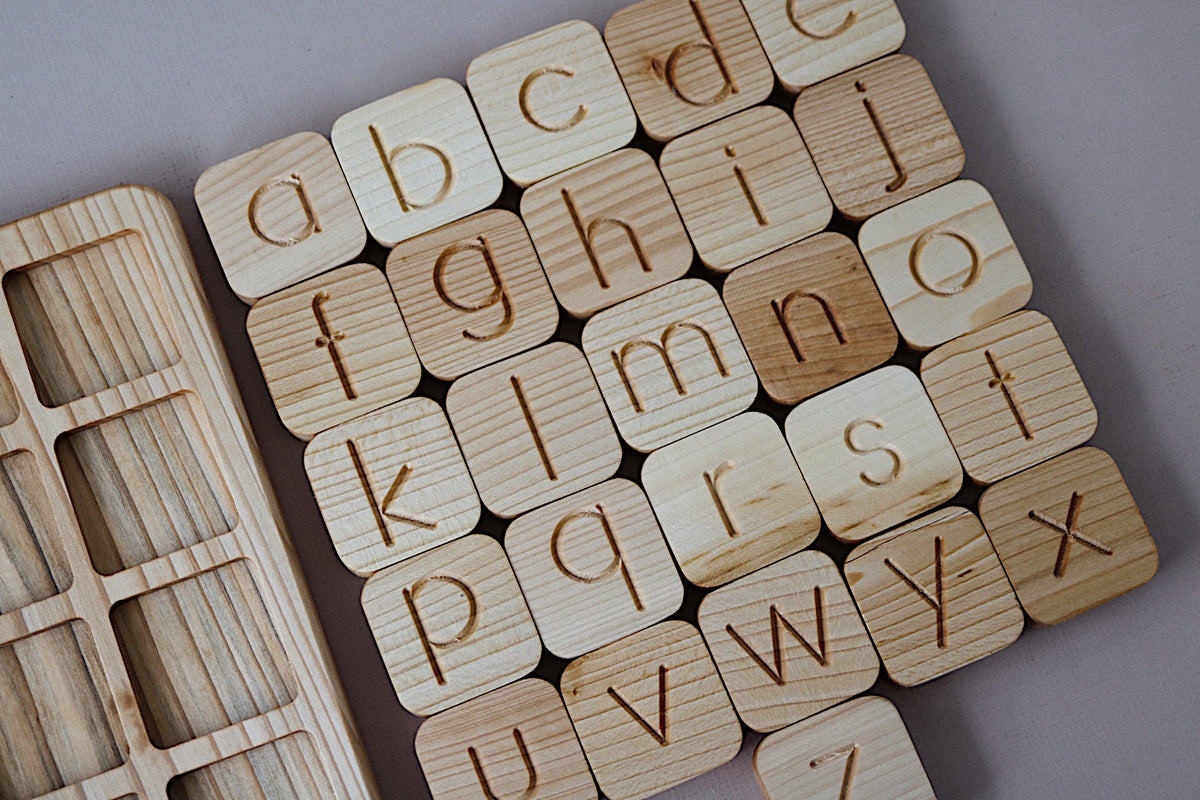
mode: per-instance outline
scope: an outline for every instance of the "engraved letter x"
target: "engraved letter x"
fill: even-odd
[[[1029,518],[1063,534],[1061,540],[1054,570],[1055,577],[1062,577],[1065,573],[1072,542],[1076,541],[1108,557],[1113,554],[1113,549],[1102,542],[1083,533],[1077,526],[1084,495],[1073,491],[1065,524],[1039,511],[1029,511]]]

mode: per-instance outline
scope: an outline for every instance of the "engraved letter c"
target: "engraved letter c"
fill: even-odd
[[[529,74],[522,83],[519,93],[519,103],[523,116],[533,125],[547,132],[553,133],[569,130],[580,124],[589,113],[589,106],[585,104],[580,104],[573,115],[565,122],[555,122],[547,121],[533,110],[530,103],[530,94],[535,84],[542,78],[550,74],[559,75],[568,78],[574,77],[575,71],[569,67],[555,66],[541,67]]]
[[[848,11],[846,16],[840,24],[831,29],[823,31],[814,30],[807,25],[809,21],[838,4],[836,0],[825,8],[810,12],[806,17],[801,18],[798,6],[801,0],[789,0],[787,7],[788,17],[797,31],[810,38],[817,40],[829,40],[849,30],[858,21],[858,12],[854,10]]]

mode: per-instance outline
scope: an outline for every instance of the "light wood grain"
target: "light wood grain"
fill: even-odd
[[[597,314],[585,324],[581,344],[622,438],[637,451],[649,452],[746,410],[757,396],[758,381],[740,340],[716,289],[703,280],[690,279],[673,282]]]
[[[560,312],[523,222],[512,212],[492,208],[397,245],[388,257],[387,275],[422,364],[434,376],[447,381],[545,342],[556,332]]]
[[[690,268],[693,258],[692,244],[654,159],[640,150],[624,149],[534,185],[522,195],[520,209],[559,303],[574,316],[583,317],[680,277]]]
[[[181,776],[170,783],[167,792],[168,800],[224,800],[235,797],[241,800],[324,800],[330,792],[327,779],[318,768],[319,761],[310,737],[304,733],[298,733],[227,758]]]
[[[563,674],[561,686],[566,704],[601,791],[612,800],[641,800],[715,768],[735,757],[742,743],[742,730],[699,631],[683,621],[667,621],[570,662]]]
[[[1140,512],[1115,462],[1103,450],[1081,447],[988,488],[980,500],[980,516],[1025,612],[1039,624],[1057,624],[1135,589],[1152,578],[1158,567],[1158,552]]]
[[[645,131],[653,139],[664,141],[766,100],[774,85],[774,74],[747,15],[738,0],[644,0],[613,13],[605,28],[605,40]]]
[[[331,137],[334,149],[369,232],[378,243],[388,246],[486,208],[499,196],[504,180],[471,100],[462,84],[442,77],[404,90],[341,115],[333,125]]]
[[[597,800],[597,791],[586,760],[557,688],[541,679],[524,679],[425,720],[417,731],[415,746],[433,800],[465,800],[469,798],[521,797],[540,800]]]
[[[63,533],[49,504],[49,495],[43,483],[52,469],[48,464],[39,463],[38,457],[26,449],[0,457],[0,616],[65,591],[72,583],[71,570],[61,544]]]
[[[994,653],[1016,641],[1024,626],[1024,615],[1003,568],[979,519],[966,508],[946,507],[859,546],[848,555],[844,567],[847,581],[890,679],[905,687],[927,682]]]
[[[899,339],[887,309],[854,243],[839,233],[826,232],[734,270],[723,285],[723,299],[765,390],[777,403],[793,404],[886,362],[894,353]]]
[[[616,478],[521,516],[506,529],[505,547],[546,648],[561,658],[574,658],[660,621],[679,610],[683,598],[683,586],[653,511],[641,488],[629,481]]]
[[[969,476],[978,483],[989,484],[1086,442],[1095,432],[1099,418],[1088,392],[1051,320],[1036,311],[1022,311],[954,340],[927,355],[921,363],[921,377]]]
[[[1023,308],[1033,294],[1031,277],[991,196],[984,187],[972,181],[959,180],[887,210],[869,219],[860,229],[858,241],[872,275],[905,341],[916,350],[927,350]]]
[[[872,687],[879,673],[879,658],[836,564],[822,552],[809,551],[790,556],[704,596],[698,614],[698,623],[741,720],[760,733],[776,730],[820,711]]]
[[[816,538],[821,526],[821,517],[778,424],[765,415],[748,411],[650,453],[643,465],[641,479],[677,562],[689,581],[703,587],[713,587],[729,582],[806,547]]]
[[[529,35],[476,57],[467,68],[467,85],[503,171],[519,186],[526,186],[629,144],[637,128],[637,117],[599,31],[589,23],[575,19]]]
[[[895,706],[885,698],[866,695],[764,738],[755,750],[754,769],[765,800],[935,800],[934,792],[903,722]]]
[[[358,257],[366,243],[366,230],[330,142],[319,133],[298,133],[210,167],[197,179],[194,198],[229,285],[247,304]]]
[[[796,407],[788,416],[785,425],[787,439],[823,517],[835,538],[855,544],[952,498],[961,487],[963,478],[960,462],[919,379],[905,367],[894,365],[876,370],[808,400]]]
[[[671,141],[663,150],[659,164],[701,260],[710,268],[723,273],[824,229],[832,217],[833,206],[793,121],[780,109],[765,106],[752,108]]]
[[[957,177],[964,166],[964,152],[953,127],[922,65],[910,57],[896,54],[802,90],[795,105],[795,119],[837,210],[853,220],[863,220],[891,206],[920,195]]]

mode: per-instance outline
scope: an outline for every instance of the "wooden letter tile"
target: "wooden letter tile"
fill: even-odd
[[[773,731],[811,715],[870,688],[879,676],[879,658],[836,564],[824,553],[810,551],[796,554],[706,595],[701,604],[697,620],[737,711],[745,724],[760,732]]]
[[[591,488],[520,517],[511,524],[505,536],[505,547],[547,649],[561,658],[574,658],[660,621],[677,611],[683,600],[683,586],[653,512],[641,488],[628,480],[616,479]]]
[[[604,37],[646,133],[653,139],[663,141],[766,100],[774,85],[774,74],[741,3],[736,0],[645,0],[615,12],[606,25]]]
[[[197,205],[230,286],[239,297],[249,303],[353,259],[361,253],[366,242],[366,229],[329,141],[317,133],[306,132],[293,135],[207,169],[196,182],[195,194]]]
[[[552,685],[540,679],[524,679],[424,720],[417,732],[415,742],[417,755],[434,800],[484,800],[488,798],[525,798],[529,800],[596,800],[597,792],[590,770],[560,695]]]
[[[306,440],[323,430],[407,397],[417,386],[421,370],[413,345],[382,271],[368,264],[351,264],[260,300],[249,310],[246,325],[253,348],[283,424],[298,437]]]
[[[780,109],[765,106],[753,108],[672,141],[664,148],[660,160],[661,169],[702,262],[712,269],[724,272],[824,229],[832,217],[833,206],[793,121]]]
[[[871,217],[859,231],[859,243],[872,275],[905,341],[914,349],[927,350],[1024,307],[1032,293],[1032,279],[993,200],[985,188],[973,181],[959,180]]]
[[[683,621],[667,621],[575,660],[564,671],[561,684],[565,703],[602,792],[612,800],[642,800],[726,763],[738,753],[742,742],[742,729],[699,631]]]
[[[379,242],[387,247],[487,207],[498,197],[503,185],[502,175],[468,94],[462,85],[449,79],[436,79],[402,91],[344,114],[333,125],[331,141],[369,232]]]
[[[674,555],[686,577],[696,585],[714,588],[807,547],[818,535],[822,519],[777,423],[763,413],[743,413],[650,453],[642,468],[642,481]]]
[[[587,317],[597,311],[683,276],[693,260],[693,247],[663,179],[651,156],[642,151],[627,148],[532,186],[521,198],[520,210],[558,300],[575,317]]]
[[[853,241],[832,231],[791,246],[735,270],[723,286],[724,301],[767,393],[778,402],[790,405],[886,362],[895,353],[898,337],[892,319]]]
[[[742,0],[776,73],[785,87],[794,92],[898,50],[905,37],[906,27],[894,0]]]
[[[909,56],[894,55],[802,90],[795,107],[795,119],[837,209],[852,220],[861,220],[957,178],[963,169],[965,152],[922,65]]]
[[[759,383],[717,291],[706,281],[691,279],[674,282],[625,302],[592,318],[584,327],[582,343],[605,400],[624,440],[642,453],[653,450],[746,410],[755,399]]]
[[[489,536],[473,534],[409,559],[372,576],[363,587],[362,606],[401,704],[412,713],[427,717],[527,675],[541,660],[541,641],[502,546]]]
[[[595,380],[582,354],[570,344],[556,342],[469,374],[452,384],[446,398],[446,409],[485,507],[507,519],[605,480],[614,474],[622,458],[621,446]]]
[[[866,695],[766,737],[755,750],[753,767],[766,800],[937,800],[906,728],[895,706],[885,698]]]
[[[637,117],[599,31],[589,23],[574,19],[518,40],[474,58],[467,71],[467,84],[504,172],[518,185],[523,187],[629,144],[637,128]]]
[[[434,377],[450,381],[468,372],[543,343],[552,336],[559,322],[559,311],[541,265],[522,221],[510,211],[490,209],[396,245],[388,259],[387,274],[421,361]]]
[[[1147,582],[1157,571],[1158,557],[1155,544],[1116,464],[1106,452],[1093,448],[1082,448],[1058,457],[990,487],[980,499],[980,515],[1023,608],[1035,622],[1054,625],[1115,598]]]
[[[921,377],[969,476],[978,483],[990,484],[1086,442],[1097,429],[1097,414],[1090,396],[1052,322],[1037,311],[1022,311],[954,340],[927,355],[921,363]]]
[[[890,678],[902,686],[913,686],[933,679],[992,654],[1015,641],[1024,627],[1023,613],[995,550],[978,518],[965,508],[947,507],[855,548],[848,556],[844,567],[847,581]]]
[[[304,462],[313,491],[338,554],[349,569],[365,576],[399,561],[469,533],[480,518],[480,501],[444,412],[429,398],[413,398],[341,424],[316,436],[306,448]]]
[[[916,376],[905,367],[893,365],[879,369],[803,402],[789,414],[785,425],[787,438],[825,520],[835,537],[847,543],[859,542],[951,499],[962,486],[962,467],[928,397]]]

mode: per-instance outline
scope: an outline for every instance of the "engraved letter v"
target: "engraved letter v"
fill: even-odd
[[[625,710],[634,720],[662,746],[669,746],[668,713],[667,699],[668,685],[667,679],[668,673],[668,667],[660,664],[658,672],[658,723],[657,728],[653,726],[627,701],[613,688],[608,688],[607,692],[621,708]]]

